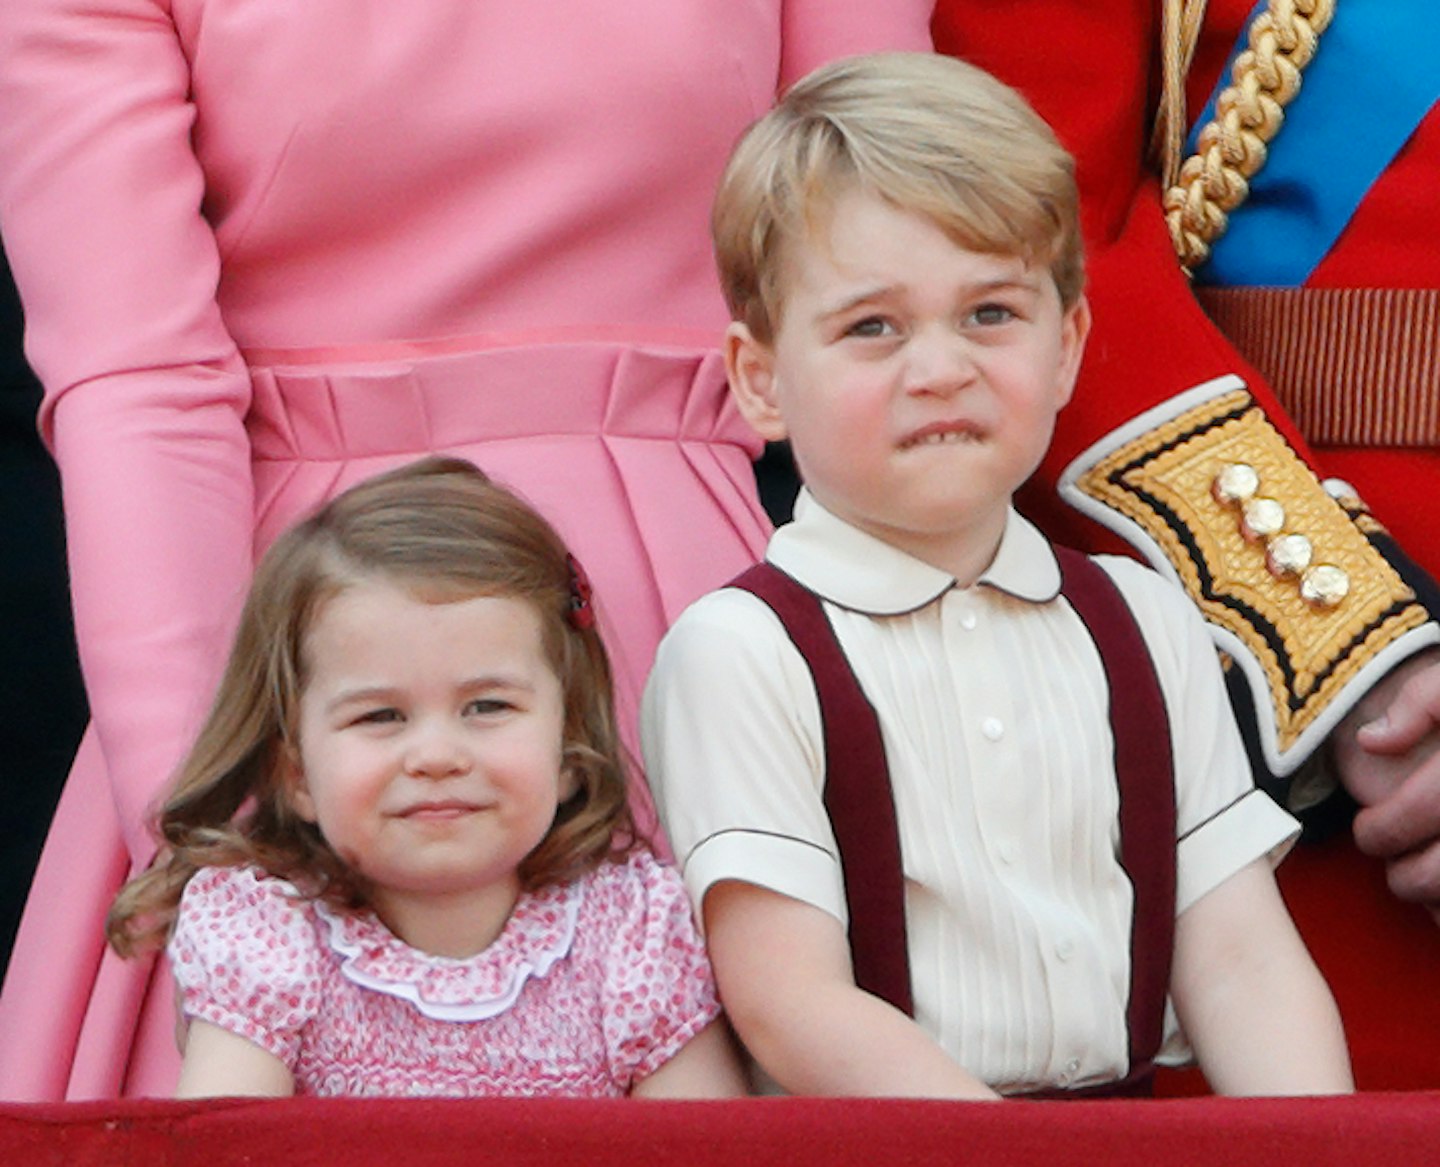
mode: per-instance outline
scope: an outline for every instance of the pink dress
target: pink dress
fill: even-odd
[[[523,492],[555,521],[595,580],[627,730],[659,635],[681,607],[758,555],[767,532],[748,464],[758,445],[728,404],[715,346],[724,321],[705,224],[714,183],[733,140],[787,82],[834,55],[885,47],[928,48],[930,0],[554,0],[543,7],[456,0],[5,0],[0,5],[0,227],[29,315],[28,351],[48,393],[41,423],[62,468],[79,640],[94,719],[57,813],[0,1001],[0,1099],[53,1099],[170,1092],[177,1067],[169,977],[104,952],[99,925],[114,890],[153,853],[146,813],[202,718],[256,554],[284,526],[353,481],[428,451],[459,452]]]
[[[341,915],[300,896],[292,885],[249,868],[205,868],[187,884],[169,950],[185,1017],[202,1019],[262,1046],[292,1070],[298,1095],[619,1096],[664,1064],[720,1013],[705,949],[693,924],[688,898],[678,874],[641,852],[624,864],[608,864],[582,879],[522,896],[499,938],[468,960],[431,956],[407,946],[370,913]]]

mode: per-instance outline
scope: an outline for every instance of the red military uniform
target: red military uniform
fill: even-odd
[[[1052,537],[1086,547],[1114,539],[1078,516],[1077,506],[1177,578],[1196,598],[1256,699],[1261,755],[1274,773],[1286,775],[1313,753],[1340,717],[1394,662],[1436,640],[1433,583],[1412,573],[1411,559],[1440,576],[1440,437],[1421,424],[1395,445],[1351,423],[1352,402],[1306,422],[1327,444],[1310,446],[1267,382],[1206,317],[1175,257],[1148,148],[1160,77],[1160,5],[1152,0],[1022,0],[1002,6],[939,0],[934,23],[937,47],[989,69],[1024,92],[1077,156],[1095,323],[1075,399],[1062,414],[1052,452],[1024,503]],[[1287,861],[1281,877],[1298,922],[1342,1006],[1361,1087],[1440,1086],[1440,998],[1432,991],[1440,965],[1440,933],[1426,914],[1389,896],[1380,864],[1363,859],[1347,838],[1338,838]],[[1440,185],[1440,109],[1431,108],[1305,284],[1323,288],[1440,288],[1440,240],[1433,223],[1434,192]],[[1304,601],[1298,580],[1272,571],[1263,541],[1243,537],[1237,508],[1216,499],[1213,489],[1218,471],[1239,462],[1258,468],[1263,491],[1284,503],[1285,529],[1308,536],[1318,558],[1342,566],[1350,591],[1329,605]],[[1211,0],[1191,75],[1189,108],[1199,111],[1247,22],[1252,0]],[[1394,536],[1394,542],[1347,496],[1336,502],[1320,483],[1331,476],[1345,479]],[[1428,381],[1414,397],[1440,416],[1440,388]],[[1376,70],[1404,46],[1375,46]],[[1413,341],[1433,351],[1440,343],[1433,335]]]

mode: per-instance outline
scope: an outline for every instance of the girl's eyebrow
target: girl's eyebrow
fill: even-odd
[[[326,710],[336,710],[348,705],[374,702],[379,703],[392,702],[403,691],[401,686],[381,685],[365,685],[340,690],[325,705]],[[468,694],[498,690],[530,692],[535,687],[533,682],[522,676],[503,673],[480,674],[456,685],[457,691]]]
[[[472,692],[500,689],[530,692],[535,686],[531,680],[521,675],[514,675],[503,673],[480,675],[461,683],[459,689],[467,693]]]
[[[329,712],[352,704],[369,703],[382,703],[390,701],[399,691],[392,687],[376,685],[340,690],[323,707]]]

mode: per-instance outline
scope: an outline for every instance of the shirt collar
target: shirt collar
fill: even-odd
[[[957,585],[954,577],[863,531],[831,513],[802,488],[793,520],[776,531],[767,548],[766,559],[810,590],[841,607],[872,615],[897,615],[923,608]],[[1056,598],[1060,585],[1059,567],[1052,548],[1043,534],[1011,508],[996,556],[977,582],[1024,600],[1040,603]]]

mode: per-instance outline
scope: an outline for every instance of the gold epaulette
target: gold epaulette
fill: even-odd
[[[1199,386],[1123,426],[1076,459],[1062,476],[1061,493],[1071,504],[1122,535],[1188,592],[1208,622],[1218,646],[1243,668],[1255,698],[1262,746],[1272,772],[1287,775],[1305,759],[1373,682],[1400,659],[1440,636],[1423,605],[1368,536],[1379,528],[1356,498],[1334,498],[1268,418],[1239,379],[1230,375]]]

